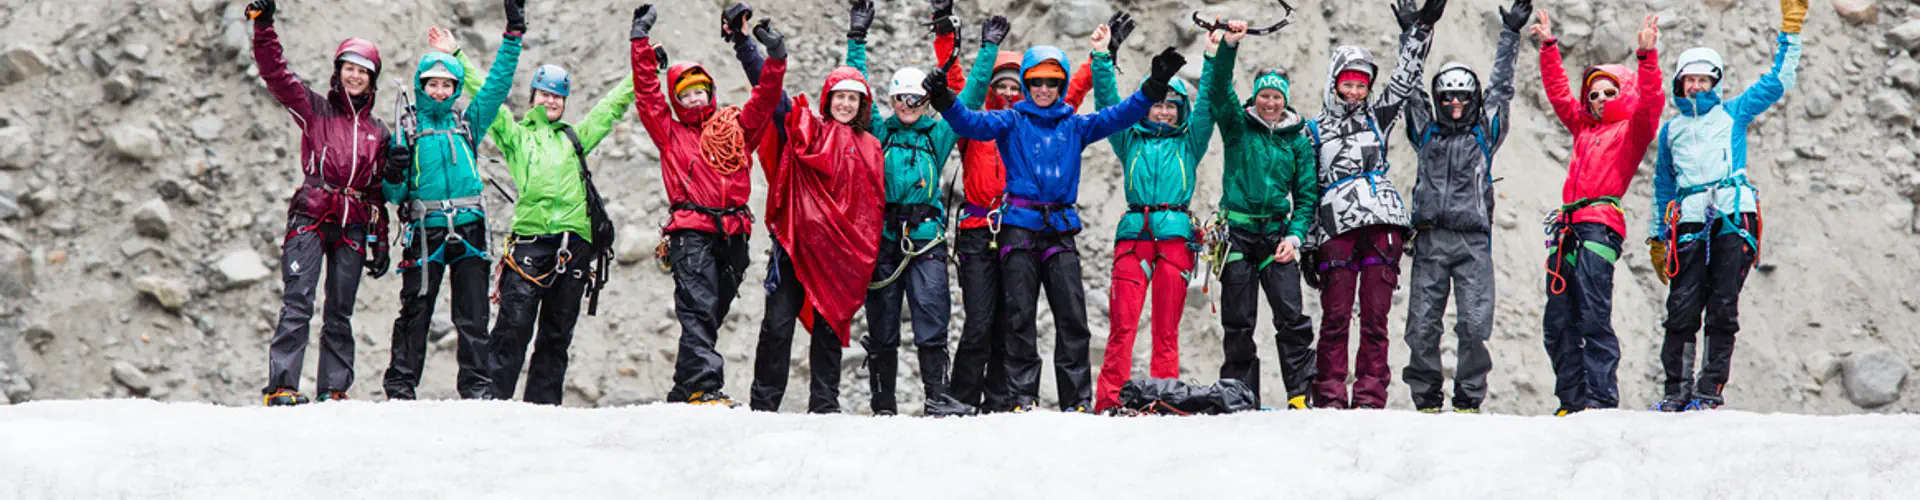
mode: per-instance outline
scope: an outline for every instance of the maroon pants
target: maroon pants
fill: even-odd
[[[1389,338],[1388,319],[1399,271],[1398,263],[1405,242],[1401,229],[1390,226],[1369,226],[1332,238],[1319,248],[1319,257],[1325,270],[1325,285],[1322,291],[1323,322],[1317,348],[1317,373],[1313,386],[1313,406],[1326,408],[1384,408],[1391,376],[1388,361]],[[1353,367],[1352,399],[1348,399],[1348,339],[1356,293],[1360,308],[1360,344]]]
[[[1131,378],[1133,346],[1141,313],[1150,287],[1153,297],[1151,322],[1152,350],[1149,375],[1153,378],[1174,379],[1179,377],[1179,326],[1187,294],[1185,273],[1192,269],[1193,258],[1184,238],[1154,241],[1121,239],[1116,245],[1110,300],[1111,307],[1110,334],[1097,384],[1096,411],[1118,406],[1120,388]]]

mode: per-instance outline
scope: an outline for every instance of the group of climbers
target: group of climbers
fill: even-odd
[[[928,416],[1035,410],[1040,403],[1039,302],[1043,291],[1055,322],[1053,368],[1060,411],[1125,414],[1120,389],[1131,378],[1139,318],[1152,298],[1150,378],[1179,379],[1179,332],[1190,282],[1219,277],[1224,359],[1219,375],[1249,388],[1258,407],[1261,372],[1255,341],[1260,292],[1267,294],[1288,408],[1385,408],[1390,381],[1387,323],[1404,256],[1411,260],[1404,379],[1420,412],[1438,412],[1446,403],[1439,343],[1449,296],[1457,310],[1453,410],[1476,414],[1486,398],[1495,292],[1492,256],[1494,160],[1508,134],[1520,35],[1536,15],[1530,0],[1502,8],[1493,71],[1486,82],[1467,64],[1450,61],[1423,83],[1425,60],[1448,0],[1397,0],[1391,9],[1400,29],[1397,63],[1377,96],[1380,68],[1366,47],[1333,48],[1319,116],[1309,119],[1291,106],[1292,79],[1280,68],[1254,71],[1252,95],[1242,100],[1233,83],[1240,45],[1253,31],[1240,19],[1207,24],[1206,60],[1194,85],[1175,76],[1187,61],[1172,47],[1159,52],[1134,93],[1119,91],[1115,53],[1135,26],[1125,12],[1093,30],[1082,65],[1054,46],[1000,51],[1013,26],[1004,16],[987,17],[971,67],[957,72],[961,30],[951,0],[930,2],[936,66],[897,68],[880,98],[868,76],[872,2],[852,1],[843,64],[829,73],[815,99],[786,92],[786,36],[743,3],[724,9],[719,24],[752,88],[743,106],[720,106],[717,76],[696,61],[665,65],[665,50],[650,36],[661,11],[650,3],[635,9],[630,31],[631,72],[575,126],[562,121],[572,85],[565,69],[547,64],[535,71],[525,117],[516,121],[507,103],[526,30],[523,0],[504,0],[508,27],[485,79],[448,31],[434,28],[413,77],[413,102],[389,125],[371,114],[381,59],[370,41],[349,38],[336,50],[329,94],[317,94],[288,70],[274,30],[275,0],[253,0],[254,51],[263,81],[301,129],[304,183],[294,195],[283,252],[284,306],[269,355],[268,405],[306,403],[298,388],[315,290],[324,271],[328,289],[317,400],[343,399],[352,381],[351,309],[361,273],[377,278],[387,271],[388,212],[399,213],[403,287],[384,390],[390,399],[415,398],[442,276],[450,282],[461,398],[511,399],[526,364],[526,402],[560,404],[573,326],[605,276],[612,231],[585,158],[632,106],[658,151],[668,215],[660,252],[675,282],[674,311],[682,329],[668,401],[731,406],[717,343],[749,264],[752,227],[762,220],[772,239],[748,405],[777,412],[786,391],[796,322],[809,333],[810,413],[839,413],[842,349],[861,344],[875,415],[896,414],[903,316],[909,316]],[[1806,0],[1784,0],[1775,66],[1742,96],[1720,100],[1724,63],[1711,48],[1685,51],[1671,82],[1679,115],[1664,126],[1658,19],[1648,15],[1638,36],[1637,69],[1609,63],[1587,68],[1574,95],[1546,11],[1532,24],[1547,100],[1575,140],[1561,206],[1549,216],[1545,336],[1561,414],[1617,406],[1618,343],[1611,328],[1612,270],[1626,232],[1621,198],[1653,140],[1658,139],[1651,247],[1662,282],[1672,279],[1661,359],[1667,379],[1658,411],[1709,409],[1723,405],[1741,288],[1759,253],[1759,196],[1747,177],[1745,127],[1795,85]],[[1119,159],[1127,208],[1116,224],[1108,339],[1095,380],[1079,248],[1081,164],[1085,148],[1103,139]],[[501,152],[513,181],[514,217],[494,264],[478,149],[484,136]],[[1204,219],[1193,202],[1200,168],[1217,127],[1225,153],[1218,209]],[[1402,118],[1418,164],[1409,204],[1388,178],[1388,139]],[[950,359],[948,260],[957,268],[964,322]],[[1322,293],[1319,340],[1302,301],[1302,282]],[[768,185],[759,220],[749,204],[756,161]],[[486,301],[491,266],[500,309],[489,333]],[[1703,313],[1707,336],[1701,371],[1692,368]],[[1348,342],[1357,304],[1360,346],[1350,365]],[[864,307],[869,332],[856,336],[854,315]],[[957,150],[962,170],[950,176],[945,166]],[[1091,92],[1096,110],[1076,110]]]

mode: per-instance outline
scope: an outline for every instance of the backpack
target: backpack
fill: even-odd
[[[563,124],[558,124],[560,129],[571,142],[580,167],[579,171],[583,182],[589,219],[594,263],[587,290],[588,298],[587,315],[597,316],[597,306],[600,293],[608,281],[608,276],[612,261],[612,251],[616,236],[615,227],[606,212],[604,202],[593,181],[588,165],[585,150],[576,133],[569,127]]]

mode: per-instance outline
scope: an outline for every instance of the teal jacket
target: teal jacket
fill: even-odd
[[[521,39],[516,36],[505,36],[483,85],[469,77],[469,71],[458,57],[433,51],[421,58],[413,78],[417,122],[414,130],[395,130],[394,143],[408,145],[413,151],[413,163],[402,183],[385,183],[382,190],[388,200],[400,206],[404,215],[406,203],[413,200],[432,201],[450,200],[480,196],[484,189],[483,177],[476,161],[476,148],[509,94],[521,49]],[[420,75],[438,65],[453,74],[458,82],[453,95],[442,101],[436,101],[428,97]],[[483,220],[484,214],[473,211],[459,211],[453,219],[456,226]],[[428,217],[421,223],[428,227],[446,227],[447,221],[442,217]],[[466,93],[473,96],[463,111],[454,110],[455,102]]]
[[[871,131],[882,144],[885,158],[884,180],[886,204],[930,205],[941,213],[939,218],[922,222],[911,229],[909,238],[915,240],[931,240],[943,233],[946,213],[943,201],[944,188],[941,184],[944,167],[959,138],[935,110],[928,107],[923,115],[911,125],[903,123],[896,117],[882,117],[880,109],[887,100],[875,96],[871,119]],[[870,81],[864,40],[848,39],[846,64],[857,69]],[[888,240],[898,240],[900,229],[896,221],[889,220],[882,235]]]
[[[1289,107],[1279,123],[1270,125],[1262,122],[1247,110],[1253,100],[1240,101],[1232,83],[1238,45],[1222,43],[1216,55],[1208,58],[1209,66],[1217,65],[1204,85],[1211,88],[1215,99],[1212,103],[1225,150],[1222,177],[1223,186],[1220,210],[1230,227],[1266,234],[1282,230],[1289,236],[1302,240],[1307,237],[1320,196],[1316,156],[1303,118]]]
[[[1194,94],[1182,80],[1175,78],[1169,82],[1173,94],[1168,100],[1178,99],[1180,120],[1176,126],[1154,123],[1143,119],[1128,129],[1107,138],[1122,164],[1125,181],[1125,194],[1129,209],[1118,225],[1116,238],[1120,240],[1193,238],[1192,218],[1186,211],[1152,211],[1150,222],[1145,212],[1132,208],[1137,206],[1190,205],[1196,185],[1197,166],[1209,147],[1213,131],[1213,113],[1210,103],[1212,92],[1203,86],[1195,99]],[[1096,105],[1103,109],[1118,105],[1122,98],[1116,87],[1113,59],[1109,53],[1095,53],[1092,68]],[[1201,81],[1210,81],[1214,70],[1213,58],[1209,58],[1203,67]]]

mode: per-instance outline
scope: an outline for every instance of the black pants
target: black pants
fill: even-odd
[[[1007,324],[1003,313],[1005,298],[1001,286],[1001,264],[997,249],[992,248],[993,233],[985,228],[958,230],[956,238],[957,266],[962,305],[965,317],[951,375],[951,393],[960,402],[979,407],[983,411],[1004,411],[1013,407],[1012,394],[1006,370]]]
[[[750,407],[757,411],[778,411],[787,386],[794,327],[804,306],[805,291],[797,278],[790,255],[776,242],[769,264],[767,283],[772,287],[767,299],[756,351],[754,379],[750,392]],[[842,345],[839,336],[827,325],[827,321],[816,314],[812,321],[809,357],[811,376],[808,411],[812,413],[839,413],[841,409],[838,399],[841,374]]]
[[[1548,295],[1544,317],[1544,342],[1555,373],[1555,393],[1563,410],[1618,407],[1617,371],[1619,360],[1619,344],[1611,324],[1611,309],[1614,265],[1623,238],[1606,225],[1597,223],[1576,223],[1549,256],[1547,267],[1551,273],[1548,277]]]
[[[493,398],[511,400],[531,341],[533,349],[523,398],[528,403],[559,405],[562,401],[569,348],[585,291],[589,284],[589,269],[593,259],[591,244],[570,232],[566,237],[552,236],[514,243],[512,255],[513,265],[505,266],[499,279],[500,310],[491,337]],[[569,256],[561,253],[563,240]],[[529,276],[541,281],[528,280]]]
[[[1221,277],[1221,319],[1224,332],[1224,359],[1219,378],[1240,380],[1253,390],[1255,407],[1260,405],[1260,365],[1254,335],[1257,329],[1258,295],[1264,289],[1276,330],[1275,339],[1287,397],[1307,396],[1314,374],[1313,329],[1311,319],[1303,311],[1299,260],[1290,263],[1268,262],[1277,246],[1286,236],[1284,230],[1263,234],[1235,228],[1230,230],[1229,262],[1223,266]]]
[[[447,228],[422,227],[401,255],[405,262],[419,262],[440,249],[441,258],[402,271],[401,309],[393,327],[390,364],[384,374],[383,387],[389,399],[414,399],[422,375],[432,317],[443,279],[451,284],[452,320],[458,335],[456,356],[458,367],[456,389],[462,399],[478,399],[491,395],[490,373],[485,369],[488,358],[488,309],[489,261],[481,254],[469,251],[467,245],[483,251],[488,244],[485,223],[472,222],[453,228],[468,244],[447,240]]]
[[[1722,218],[1711,222],[1712,232],[1670,251],[1675,252],[1679,272],[1671,280],[1667,308],[1668,316],[1664,323],[1665,336],[1661,351],[1661,361],[1665,372],[1664,397],[1670,401],[1683,402],[1690,398],[1709,399],[1719,402],[1724,384],[1728,381],[1736,334],[1739,330],[1738,309],[1739,296],[1756,256],[1744,237],[1731,229]],[[1696,381],[1692,368],[1697,336],[1702,327],[1703,312],[1706,338],[1705,358]],[[1678,234],[1696,234],[1708,225],[1688,223],[1677,226]],[[1753,228],[1751,216],[1742,216],[1739,223],[1749,231]]]
[[[296,214],[288,223],[289,236],[283,244],[281,269],[284,288],[282,310],[269,347],[269,380],[262,393],[269,394],[279,387],[298,389],[314,311],[315,293],[324,274],[327,294],[321,332],[317,391],[321,393],[349,390],[353,381],[354,342],[351,321],[365,257],[362,250],[346,242],[365,242],[365,226],[324,224],[313,230],[292,234],[296,229],[312,225],[316,219]]]
[[[747,235],[723,235],[699,230],[682,230],[668,234],[669,254],[675,286],[675,311],[681,330],[672,387],[667,396],[669,402],[687,401],[696,393],[718,393],[724,386],[724,359],[716,348],[718,332],[725,322],[749,261]]]
[[[868,361],[874,412],[896,412],[897,408],[895,397],[903,300],[912,308],[913,342],[923,359],[936,352],[942,362],[922,364],[922,379],[928,389],[926,396],[931,398],[945,392],[948,373],[931,373],[933,369],[945,366],[951,303],[946,264],[947,247],[942,243],[913,258],[899,278],[888,286],[868,292],[865,305],[871,334],[861,343],[869,352]],[[876,282],[890,277],[907,257],[898,240],[882,240],[873,276]],[[924,248],[929,240],[909,240],[914,249]]]
[[[1007,370],[1016,406],[1037,405],[1040,381],[1040,364],[1036,326],[1039,295],[1043,286],[1056,323],[1054,361],[1057,390],[1062,410],[1092,407],[1092,385],[1089,344],[1091,335],[1088,327],[1080,259],[1074,240],[1074,233],[1039,233],[1021,228],[1007,227],[1001,233],[1003,249],[1002,287],[1006,297],[1005,314],[1009,323],[1007,342]]]

